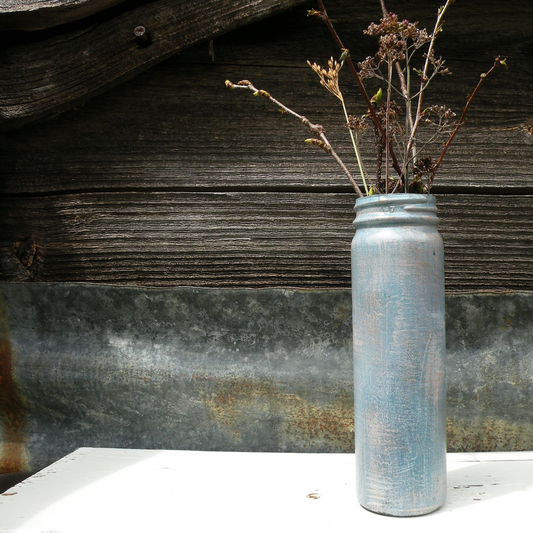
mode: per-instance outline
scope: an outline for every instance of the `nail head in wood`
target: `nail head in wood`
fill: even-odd
[[[134,28],[134,35],[137,41],[144,46],[147,46],[151,44],[151,37],[146,27],[140,25]]]

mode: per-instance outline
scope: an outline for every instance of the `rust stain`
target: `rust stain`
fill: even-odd
[[[202,397],[211,419],[238,443],[242,441],[245,428],[249,431],[249,423],[257,423],[258,431],[261,431],[261,421],[265,422],[269,429],[276,431],[276,439],[281,449],[285,448],[308,450],[318,449],[342,452],[350,452],[354,450],[353,396],[344,390],[337,391],[332,401],[312,391],[301,394],[286,391],[282,385],[271,382],[242,378],[215,380],[209,377],[202,378],[195,376],[202,380],[203,393]]]
[[[311,391],[294,392],[282,384],[262,380],[241,378],[219,379],[212,376],[195,375],[194,379],[201,389],[201,397],[211,420],[222,430],[232,437],[237,444],[242,441],[251,424],[255,424],[258,432],[267,430],[275,432],[279,448],[305,451],[322,450],[345,452],[354,452],[353,396],[349,391],[337,390],[334,394]],[[474,420],[447,419],[447,443],[449,452],[519,451],[533,449],[533,423],[514,423],[490,417],[485,417]]]
[[[19,391],[14,378],[13,357],[4,302],[0,295],[0,428],[2,428],[3,440],[0,444],[0,473],[22,472],[28,469],[25,448],[25,437],[26,417],[27,413],[24,401]]]
[[[447,422],[447,447],[449,452],[483,452],[506,451],[525,451],[533,449],[533,424],[512,423],[491,417],[485,417],[475,420],[461,420],[449,418]]]
[[[337,451],[354,452],[354,419],[353,396],[341,391],[335,401],[320,404],[303,400],[300,396],[297,401],[290,409],[290,415],[287,428],[289,435],[293,434],[297,438],[306,443],[303,448],[313,448],[317,446]]]

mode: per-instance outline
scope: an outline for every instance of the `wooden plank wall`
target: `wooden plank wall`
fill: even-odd
[[[268,101],[224,88],[224,80],[249,79],[310,119],[327,127],[329,136],[349,158],[349,148],[337,101],[320,87],[306,60],[322,62],[338,53],[321,21],[306,17],[306,9],[317,6],[313,2],[217,38],[210,48],[207,41],[184,51],[119,86],[58,117],[3,133],[0,138],[0,281],[81,282],[157,286],[342,288],[350,285],[349,254],[355,196],[346,180],[326,155],[302,142],[309,133],[288,117],[281,116]],[[486,81],[437,179],[436,188],[446,252],[447,288],[449,292],[533,290],[533,107],[532,90],[533,24],[533,6],[530,2],[486,0],[481,8],[461,1],[452,6],[438,48],[454,75],[435,81],[436,96],[457,111],[496,55],[506,56],[510,67]],[[379,1],[330,0],[326,5],[353,57],[362,59],[372,51],[373,41],[360,35],[368,23],[380,19]],[[388,0],[388,9],[428,27],[433,23],[438,2]],[[365,110],[347,75],[342,82],[354,113]]]

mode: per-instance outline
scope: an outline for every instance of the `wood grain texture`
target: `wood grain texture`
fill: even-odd
[[[249,94],[225,89],[224,80],[250,78],[261,81],[261,85],[311,119],[325,126],[332,141],[354,170],[355,162],[335,101],[323,92],[310,69],[184,63],[170,60],[131,81],[92,100],[84,106],[53,121],[14,131],[1,138],[0,164],[4,173],[0,190],[23,193],[93,190],[230,187],[275,188],[325,187],[350,190],[350,185],[331,158],[319,150],[302,142],[311,135],[298,122],[280,114],[274,106]],[[450,150],[435,183],[442,186],[498,187],[504,189],[532,187],[533,136],[523,126],[523,114],[517,109],[506,114],[490,113],[481,100]],[[508,95],[514,88],[503,72],[488,89]],[[374,164],[374,151],[369,135],[363,147],[364,162],[370,170]],[[524,103],[523,107],[533,111],[533,103]]]
[[[200,41],[209,39],[287,8],[301,0],[261,0],[251,3],[246,1],[214,0],[195,2],[184,0],[159,0],[142,5],[99,24],[91,20],[88,24],[40,41],[4,46],[0,59],[0,129],[16,126],[74,107],[89,98],[133,76],[168,57]],[[133,31],[140,26],[145,28],[148,41],[139,40]]]
[[[287,193],[155,193],[146,191],[126,193],[92,193],[3,200],[0,207],[4,215],[0,233],[1,277],[2,281],[58,281],[133,284],[156,286],[269,287],[332,288],[350,286],[350,245],[353,234],[352,221],[353,196],[345,194]],[[511,197],[469,195],[442,195],[438,200],[441,230],[445,242],[446,278],[447,290],[451,292],[478,290],[533,290],[533,196]]]
[[[355,165],[337,101],[322,89],[315,74],[306,66],[306,59],[323,62],[336,51],[320,22],[305,17],[305,6],[223,36],[214,42],[215,62],[209,57],[207,44],[197,45],[54,120],[11,132],[3,136],[0,163],[4,176],[0,187],[7,191],[24,193],[135,188],[286,188],[321,187],[350,189],[346,179],[326,155],[302,142],[310,133],[290,117],[282,117],[274,106],[249,94],[225,89],[224,80],[250,79],[308,118],[325,126],[332,141],[353,169]],[[517,23],[528,15],[529,4],[517,3],[516,14],[503,12],[499,2],[488,2],[486,23],[495,30],[490,32],[480,26],[472,13],[459,11],[473,27],[455,14],[455,3],[441,42],[454,75],[436,80],[434,96],[458,112],[483,71],[489,69],[496,50],[509,56],[509,70],[500,69],[485,85],[471,107],[467,122],[450,149],[436,183],[441,186],[532,188],[533,134],[533,102],[529,96],[533,80],[533,72],[527,67],[530,47],[533,54],[533,31]],[[362,40],[360,32],[371,16],[346,6],[358,33],[341,17],[339,27],[361,60],[371,49],[372,41]],[[343,77],[350,112],[364,113],[364,105],[352,89],[350,77]],[[374,168],[372,135],[367,136],[363,152],[368,169]],[[411,18],[430,18],[431,12],[415,3]],[[492,21],[498,19],[507,41],[503,42]],[[505,15],[517,26],[516,32],[508,31]],[[471,45],[465,47],[465,32],[471,32]]]
[[[310,134],[292,119],[280,115],[268,101],[225,89],[224,80],[249,78],[315,122],[324,124],[340,152],[350,160],[350,147],[335,99],[326,94],[305,60],[323,62],[336,51],[320,22],[305,17],[306,5],[216,38],[212,62],[206,42],[192,47],[58,117],[6,132],[0,136],[1,257],[0,279],[8,281],[68,281],[166,286],[217,286],[326,288],[350,286],[349,254],[355,194],[327,155],[302,142]],[[452,147],[436,183],[446,254],[447,287],[449,291],[533,290],[533,169],[532,103],[529,96],[533,78],[528,60],[533,52],[533,30],[521,22],[532,13],[533,3],[487,1],[481,14],[462,3],[454,4],[440,42],[454,75],[438,81],[435,94],[459,110],[466,96],[497,53],[508,56],[509,68],[487,81],[469,114],[469,120]],[[330,10],[353,53],[363,59],[372,45],[359,36],[366,23],[379,17],[377,2],[368,3],[368,12],[346,0],[330,0]],[[429,24],[435,12],[428,2],[415,1],[409,4],[390,1],[390,9],[403,6],[400,15]],[[347,89],[346,95],[355,112],[363,111],[355,93]],[[372,148],[365,144],[365,161],[372,166]],[[77,86],[82,66],[69,77]],[[101,68],[114,68],[112,59]]]
[[[72,22],[92,15],[126,1],[127,0],[0,0],[0,31],[13,30],[36,31]]]

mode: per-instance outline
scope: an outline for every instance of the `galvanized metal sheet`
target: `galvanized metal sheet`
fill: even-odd
[[[349,290],[308,291],[275,289],[251,290],[188,288],[160,289],[74,284],[1,284],[3,304],[0,329],[2,343],[0,413],[0,472],[41,468],[81,446],[203,450],[353,452],[353,413],[351,299]],[[533,449],[533,294],[516,294],[447,296],[448,384],[448,442],[450,451]]]

